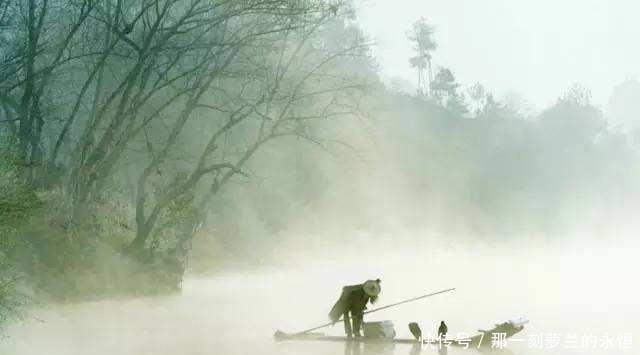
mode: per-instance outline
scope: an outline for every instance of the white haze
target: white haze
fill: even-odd
[[[364,277],[382,277],[383,290],[378,306],[445,288],[456,287],[456,292],[368,315],[367,320],[393,320],[400,337],[410,337],[406,323],[418,320],[425,333],[431,332],[440,320],[447,320],[451,334],[469,333],[521,314],[528,316],[531,322],[520,337],[525,343],[511,343],[501,355],[593,355],[602,353],[602,349],[529,349],[529,335],[555,333],[562,335],[573,333],[615,337],[620,333],[639,334],[637,300],[640,294],[633,280],[635,257],[632,246],[585,242],[577,247],[515,243],[501,247],[494,245],[416,243],[412,245],[378,241],[373,243],[319,247],[301,254],[293,250],[281,258],[277,266],[255,270],[229,271],[214,278],[187,278],[181,295],[127,300],[110,300],[34,310],[23,323],[12,326],[0,344],[0,353],[16,355],[44,354],[51,355],[93,355],[257,354],[299,354],[318,355],[349,354],[351,349],[343,343],[276,343],[271,337],[275,330],[295,331],[326,322],[326,315],[342,284],[359,282]],[[368,345],[361,354],[408,354],[413,352],[410,345]],[[448,354],[479,354],[476,350],[452,350]],[[634,351],[609,350],[607,354],[631,355]],[[326,330],[332,334],[341,334],[341,324]],[[422,354],[435,354],[435,349],[424,349]]]
[[[350,140],[366,158],[358,164],[344,164],[326,159],[325,152],[310,153],[301,149],[278,155],[278,150],[262,152],[284,160],[296,158],[304,177],[289,173],[290,166],[267,159],[252,164],[265,181],[234,184],[227,198],[240,207],[222,207],[238,232],[229,237],[230,249],[250,249],[239,257],[245,268],[220,269],[211,277],[189,274],[180,294],[136,299],[117,299],[66,305],[46,305],[30,310],[23,321],[11,324],[0,340],[0,354],[23,355],[187,355],[208,354],[241,355],[347,355],[350,349],[341,343],[275,343],[272,338],[274,330],[296,331],[327,321],[327,313],[343,286],[379,276],[384,284],[379,306],[454,286],[457,292],[374,314],[368,320],[392,319],[401,338],[409,337],[407,322],[418,321],[427,333],[441,320],[447,320],[451,334],[470,333],[522,314],[532,320],[521,337],[525,343],[515,343],[501,355],[601,355],[601,349],[528,349],[528,335],[544,333],[611,335],[633,333],[636,350],[640,333],[639,289],[637,285],[637,212],[639,192],[624,189],[624,182],[635,181],[637,167],[625,166],[591,190],[583,189],[594,181],[587,174],[566,172],[563,165],[549,168],[562,196],[533,188],[530,195],[560,202],[534,216],[519,200],[503,198],[495,222],[490,209],[470,198],[468,180],[476,174],[491,182],[493,170],[513,171],[523,167],[516,158],[500,162],[471,151],[454,149],[462,135],[428,131],[437,124],[424,119],[421,105],[402,112],[375,111],[380,124],[375,145],[361,132]],[[595,103],[605,105],[613,86],[639,70],[640,5],[637,1],[411,0],[379,1],[367,0],[359,3],[359,20],[366,31],[378,41],[375,51],[384,76],[415,79],[407,59],[412,53],[405,33],[413,21],[423,16],[436,26],[436,37],[440,45],[435,56],[436,63],[450,67],[464,85],[480,81],[499,95],[517,90],[540,109],[552,102],[570,85],[580,81],[593,91]],[[414,354],[408,345],[366,348],[364,354]],[[283,224],[268,230],[254,190],[260,190],[272,219]],[[566,223],[544,235],[534,218]],[[494,189],[510,198],[510,189],[499,190],[501,180],[481,191],[492,197]],[[522,175],[508,176],[507,182],[530,178],[525,171]],[[222,238],[224,231],[211,230],[210,239]],[[483,236],[469,221],[487,229]],[[628,355],[637,351],[613,351],[606,353]],[[340,324],[327,331],[340,335]],[[449,355],[478,353],[452,350]],[[601,160],[622,159],[612,153]],[[436,350],[426,350],[422,354],[436,354]],[[341,132],[352,128],[341,124]]]
[[[541,0],[537,1],[525,0],[362,0],[359,4],[359,20],[367,33],[378,43],[375,52],[385,77],[402,77],[413,83],[415,75],[407,60],[412,54],[411,44],[406,38],[406,32],[412,22],[423,17],[435,26],[439,46],[434,56],[435,64],[451,68],[462,83],[467,85],[480,82],[501,96],[513,92],[521,94],[540,110],[551,103],[572,84],[580,83],[591,89],[596,103],[605,107],[613,88],[628,76],[637,75],[640,71],[640,50],[635,43],[640,36],[640,24],[637,20],[640,2],[632,0]]]

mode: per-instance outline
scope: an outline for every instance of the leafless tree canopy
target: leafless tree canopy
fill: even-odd
[[[142,250],[154,229],[178,203],[193,212],[189,218],[180,218],[174,248],[182,248],[204,222],[208,202],[228,181],[239,175],[250,176],[243,167],[262,146],[273,140],[295,137],[325,149],[337,138],[324,135],[317,122],[360,116],[359,103],[370,84],[371,73],[362,73],[362,63],[370,63],[368,48],[360,32],[350,27],[351,5],[342,1],[234,0],[1,0],[0,5],[0,61],[0,106],[2,139],[15,155],[19,178],[37,188],[62,187],[69,201],[71,219],[81,219],[106,190],[127,190],[134,195],[136,234],[126,250]],[[121,185],[124,175],[131,184]]]

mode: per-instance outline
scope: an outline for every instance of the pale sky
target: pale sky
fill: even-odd
[[[605,109],[613,86],[621,82],[627,77],[640,73],[640,0],[372,0],[360,0],[358,10],[359,21],[365,32],[377,42],[375,53],[384,77],[398,76],[415,82],[415,73],[407,62],[412,53],[411,45],[406,38],[407,31],[415,20],[424,17],[436,28],[436,39],[439,45],[434,57],[435,63],[450,68],[461,83],[467,85],[479,81],[499,96],[516,91],[538,109],[548,105],[574,83],[580,83],[591,89],[594,101]]]

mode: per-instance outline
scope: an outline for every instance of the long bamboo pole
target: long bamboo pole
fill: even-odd
[[[454,288],[443,290],[416,297],[405,300],[388,305],[374,309],[363,312],[363,314],[368,314],[393,307],[403,304],[415,301],[429,297],[453,291],[456,289]],[[331,322],[327,323],[308,329],[292,334],[293,335],[300,335],[332,325],[344,319],[342,317],[335,322]]]

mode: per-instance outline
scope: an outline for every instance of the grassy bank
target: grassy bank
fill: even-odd
[[[126,217],[128,205],[114,201],[101,201],[82,222],[72,223],[67,213],[68,209],[60,202],[66,200],[59,190],[37,192],[33,189],[14,184],[5,186],[1,192],[0,201],[0,235],[0,323],[18,317],[25,306],[32,303],[85,301],[109,297],[124,297],[172,292],[179,290],[184,270],[183,260],[162,250],[149,248],[143,254],[127,255],[121,250],[134,236]]]

